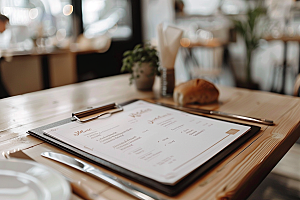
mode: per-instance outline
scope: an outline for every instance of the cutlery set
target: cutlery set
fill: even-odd
[[[72,189],[75,194],[84,199],[103,200],[105,200],[105,198],[104,198],[95,192],[86,185],[83,182],[71,179],[61,174],[65,179],[69,182]],[[8,152],[2,153],[5,158],[8,159],[14,158],[27,160],[34,161],[36,161],[30,157],[22,151],[20,150],[16,150],[18,151]]]
[[[80,160],[63,154],[52,152],[43,152],[40,156],[51,159],[69,166],[85,173],[101,180],[139,199],[147,200],[151,200],[155,199],[160,200],[164,199],[156,195],[142,189],[133,185],[129,182],[124,181],[112,175],[106,173],[98,169],[87,163]],[[90,190],[87,186],[83,185],[80,181],[75,181],[65,177],[69,181],[72,188],[73,192],[85,199],[103,199],[97,194]],[[22,151],[18,151],[10,153],[8,152],[3,154],[5,158],[9,159],[10,158],[17,158],[31,160],[35,161]]]

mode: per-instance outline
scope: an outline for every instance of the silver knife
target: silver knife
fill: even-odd
[[[192,108],[175,105],[168,104],[157,102],[155,102],[155,104],[171,108],[173,108],[184,111],[189,112],[193,112],[205,114],[222,116],[223,117],[233,118],[243,120],[259,123],[267,125],[274,125],[274,122],[271,120],[259,118],[257,118],[245,116],[229,113],[227,113],[219,111],[208,110],[196,108]]]
[[[161,198],[156,195],[137,187],[128,182],[121,180],[118,178],[112,175],[106,173],[80,160],[63,154],[52,152],[44,152],[40,154],[42,155],[42,156],[62,163],[66,165],[70,166],[79,170],[95,177],[110,184],[135,197],[139,199],[146,200],[151,200],[156,199],[161,200],[164,198]]]

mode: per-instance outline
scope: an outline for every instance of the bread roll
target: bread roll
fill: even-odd
[[[179,85],[175,87],[174,91],[173,96],[175,102],[180,105],[184,105],[190,103],[194,103],[205,104],[213,102],[218,100],[219,95],[219,91],[218,90],[213,83],[207,81],[203,79],[195,79],[188,81]]]

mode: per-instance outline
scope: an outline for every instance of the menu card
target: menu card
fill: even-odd
[[[78,121],[66,124],[45,130],[44,133],[88,153],[110,162],[141,175],[168,185],[173,185],[194,170],[203,164],[234,141],[249,131],[252,127],[200,116],[191,114],[185,112],[138,100],[123,107],[124,111],[114,114],[107,118],[100,118],[84,123]]]

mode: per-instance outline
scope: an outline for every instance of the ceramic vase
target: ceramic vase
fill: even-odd
[[[140,63],[135,63],[133,67],[133,74],[135,78],[134,79],[134,84],[135,84],[137,89],[140,90],[147,91],[152,90],[153,84],[154,84],[155,76],[153,67],[149,64],[151,63],[144,63],[138,64]]]

